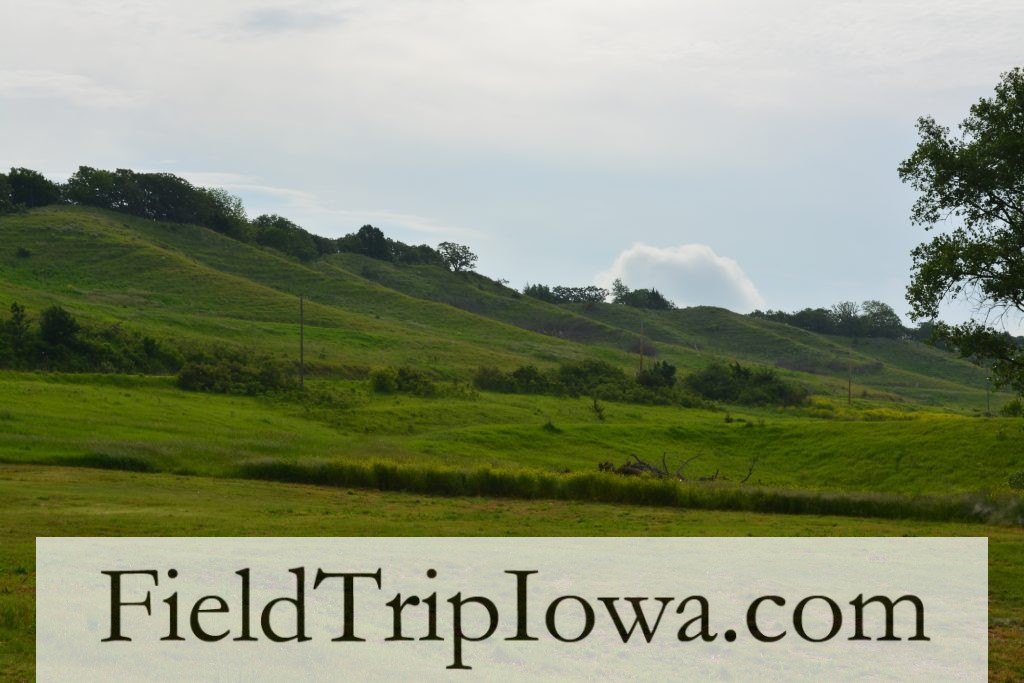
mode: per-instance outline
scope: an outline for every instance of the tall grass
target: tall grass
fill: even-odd
[[[243,478],[344,487],[353,487],[449,496],[568,500],[712,510],[726,510],[771,513],[828,515],[933,521],[979,522],[1024,525],[1024,497],[981,493],[940,496],[908,496],[872,493],[842,493],[760,487],[725,483],[690,484],[673,480],[644,477],[628,477],[598,472],[560,473],[518,468],[463,468],[375,461],[365,462],[288,461],[280,459],[259,459],[240,464],[232,474]]]

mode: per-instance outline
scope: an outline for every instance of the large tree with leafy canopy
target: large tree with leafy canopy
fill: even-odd
[[[975,306],[981,318],[959,325],[936,325],[936,332],[964,355],[990,364],[992,379],[998,384],[1010,384],[1017,392],[1024,392],[1024,351],[1005,330],[996,328],[1005,317],[1018,319],[1024,312],[1024,70],[1018,67],[1002,75],[993,95],[974,104],[955,134],[929,116],[918,119],[919,142],[913,154],[899,166],[900,178],[920,193],[912,211],[912,221],[930,231],[941,225],[950,226],[913,250],[912,278],[907,293],[914,320],[937,318],[941,302],[956,299],[967,300]]]

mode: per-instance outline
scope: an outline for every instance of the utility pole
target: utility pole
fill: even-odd
[[[304,390],[304,299],[303,295],[300,295],[300,375],[300,390]]]
[[[848,353],[848,406],[852,406],[852,358]]]
[[[986,379],[986,416],[991,416],[990,398],[991,392],[991,368],[989,368]]]
[[[644,369],[645,341],[644,322],[641,318],[640,344],[640,348],[639,371],[642,373]]]

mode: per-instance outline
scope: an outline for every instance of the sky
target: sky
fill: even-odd
[[[896,168],[916,146],[915,120],[927,114],[954,128],[975,101],[991,94],[1001,72],[1024,63],[1024,8],[1018,0],[828,0],[544,0],[414,0],[254,2],[223,0],[4,0],[0,34],[0,169],[24,165],[63,182],[79,165],[177,173],[197,184],[224,188],[242,198],[250,216],[278,212],[317,234],[340,237],[369,222],[405,243],[467,243],[479,257],[477,270],[515,285],[609,285],[617,276],[632,288],[656,287],[679,305],[719,305],[738,311],[829,306],[839,301],[881,299],[905,315],[911,249],[929,235],[908,220],[915,193],[900,183]],[[951,306],[945,317],[961,320],[970,310]]]

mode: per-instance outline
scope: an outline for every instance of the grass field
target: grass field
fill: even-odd
[[[633,506],[437,497],[195,477],[0,465],[0,669],[9,680],[31,680],[34,663],[34,537],[39,536],[411,536],[422,535],[489,536],[629,535],[644,536],[989,536],[990,679],[1011,682],[1024,673],[1024,584],[1019,579],[1019,567],[1024,565],[1024,529],[973,525],[897,522],[881,520],[659,509]]]
[[[272,459],[283,461],[365,462],[371,460],[463,467],[527,468],[547,472],[594,472],[602,460],[621,464],[631,453],[651,462],[665,454],[670,465],[698,455],[686,469],[692,479],[716,473],[734,482],[744,477],[753,456],[759,458],[750,482],[769,487],[917,495],[1005,491],[1006,477],[1022,465],[1017,444],[1024,433],[1024,420],[1009,418],[975,418],[924,410],[897,411],[868,408],[848,413],[818,409],[716,411],[607,403],[604,422],[596,418],[588,399],[482,393],[464,398],[428,398],[373,394],[365,382],[330,382],[335,398],[323,404],[280,399],[223,396],[181,391],[168,378],[4,372],[0,377],[0,392],[8,398],[0,414],[0,461],[54,464],[89,464],[89,458],[128,459],[137,469],[226,476],[241,464]]]
[[[171,377],[0,371],[0,676],[26,681],[33,675],[34,537],[42,535],[801,535],[986,535],[990,540],[990,668],[992,680],[1024,680],[1024,500],[1007,486],[1007,475],[1024,469],[1024,420],[982,416],[987,400],[984,369],[917,342],[828,337],[712,307],[646,312],[611,304],[557,306],[533,300],[481,275],[451,273],[433,266],[402,266],[344,253],[305,264],[194,226],[148,222],[105,211],[52,206],[0,219],[0,318],[14,300],[28,306],[30,318],[56,303],[90,326],[119,325],[182,348],[229,347],[289,359],[296,357],[298,295],[306,299],[306,357],[312,373],[304,394],[250,397],[183,392]],[[633,371],[641,322],[658,358],[670,360],[684,374],[714,361],[767,365],[811,391],[811,400],[795,409],[715,406],[697,409],[604,402],[600,417],[591,399],[477,392],[467,382],[480,365],[549,367],[568,360],[601,359]],[[425,370],[448,391],[438,398],[374,393],[364,378],[371,368],[406,364]],[[633,455],[674,468],[685,461],[687,484],[600,474],[598,462],[620,464]],[[1011,396],[994,392],[995,411]],[[852,375],[852,401],[847,402],[847,373]]]

